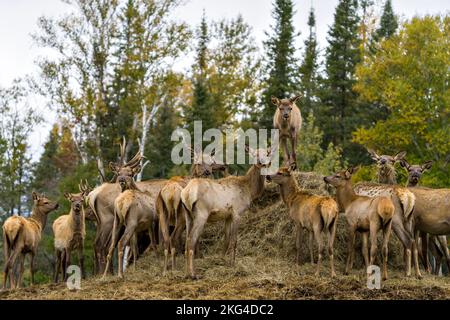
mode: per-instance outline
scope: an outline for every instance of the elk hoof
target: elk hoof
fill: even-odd
[[[331,275],[332,278],[335,278],[337,276],[335,272],[332,272]]]

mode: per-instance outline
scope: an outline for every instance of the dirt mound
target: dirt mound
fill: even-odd
[[[177,269],[166,276],[162,276],[162,252],[157,259],[153,253],[143,257],[138,261],[136,271],[132,267],[125,273],[125,279],[121,280],[114,276],[109,276],[105,281],[97,277],[83,281],[81,291],[70,291],[62,285],[51,284],[0,293],[1,299],[450,299],[450,277],[441,277],[427,276],[422,280],[403,277],[403,268],[402,249],[396,236],[392,236],[389,246],[389,271],[390,279],[383,282],[381,290],[368,290],[359,246],[353,272],[348,276],[343,276],[344,262],[347,254],[346,249],[347,226],[344,217],[340,216],[335,244],[336,267],[338,276],[333,279],[329,277],[329,264],[326,256],[320,278],[313,276],[316,267],[310,263],[306,242],[302,251],[302,266],[295,265],[294,227],[280,198],[276,184],[267,184],[263,196],[255,202],[243,218],[239,233],[238,248],[235,268],[229,267],[228,258],[221,255],[223,247],[223,223],[207,224],[201,240],[201,249],[202,257],[196,260],[196,267],[201,279],[194,281],[185,278],[183,255],[177,256]],[[302,187],[316,193],[325,195],[329,193],[322,176],[312,173],[297,173],[296,177]]]

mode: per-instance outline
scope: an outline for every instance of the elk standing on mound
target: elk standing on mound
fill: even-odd
[[[86,232],[85,231],[85,214],[84,203],[86,194],[82,193],[75,194],[65,193],[65,198],[69,200],[71,204],[71,208],[69,214],[63,215],[56,219],[53,224],[54,242],[56,260],[54,278],[54,283],[58,282],[58,278],[60,271],[64,282],[67,278],[66,270],[71,263],[71,254],[73,250],[78,249],[78,258],[83,278],[85,278],[84,259],[84,241]]]
[[[296,169],[296,151],[298,134],[300,131],[302,124],[302,119],[300,109],[297,107],[296,102],[301,96],[296,96],[289,99],[279,99],[275,97],[271,97],[272,103],[278,107],[274,115],[273,122],[274,128],[279,130],[279,137],[284,153],[284,160],[285,166],[292,166]],[[287,144],[287,139],[290,139],[292,149],[290,154]]]
[[[176,249],[179,245],[181,241],[181,236],[185,226],[185,216],[184,209],[181,202],[181,192],[191,179],[200,177],[207,178],[211,176],[214,171],[225,171],[226,165],[217,164],[215,158],[200,151],[198,152],[193,150],[193,163],[191,169],[191,176],[181,177],[180,176],[172,177],[164,186],[161,190],[156,200],[155,206],[158,213],[160,228],[163,237],[164,247],[164,262],[163,273],[167,272],[168,262],[168,255],[170,250],[171,256],[171,261],[172,269],[175,270],[175,261]],[[169,229],[170,225],[174,227],[171,233]]]
[[[45,226],[48,214],[52,211],[58,209],[58,203],[52,202],[47,198],[32,192],[33,204],[32,214],[28,219],[21,216],[13,216],[8,218],[3,225],[3,241],[5,261],[3,283],[4,290],[9,276],[10,284],[10,289],[16,286],[20,287],[22,283],[24,268],[24,262],[26,254],[29,253],[31,257],[30,262],[30,282],[32,286],[34,282],[34,258],[36,254],[38,245],[40,241],[42,231]],[[15,280],[14,272],[17,258],[20,256],[20,266],[17,283]]]
[[[374,265],[377,249],[377,234],[379,230],[383,230],[383,242],[382,246],[383,264],[383,279],[387,279],[388,242],[391,230],[392,220],[395,210],[394,205],[390,198],[381,196],[372,198],[365,196],[360,196],[355,193],[352,187],[351,178],[352,174],[356,172],[358,168],[352,168],[339,172],[334,175],[325,177],[324,181],[336,187],[337,196],[337,200],[340,207],[345,210],[345,214],[349,227],[349,241],[347,262],[345,272],[347,275],[352,268],[354,257],[354,252],[356,232],[358,231],[362,233],[362,250],[366,268],[370,265]],[[370,261],[368,253],[368,242],[369,232],[371,245],[370,250]]]
[[[192,179],[185,188],[181,191],[181,198],[186,210],[186,231],[187,235],[186,248],[186,264],[187,272],[194,280],[196,277],[194,266],[194,249],[206,223],[222,220],[225,220],[225,243],[226,251],[231,252],[231,264],[234,264],[237,244],[237,233],[241,216],[249,207],[252,201],[258,198],[264,190],[264,186],[265,176],[261,174],[261,169],[268,166],[274,153],[270,150],[262,149],[254,150],[246,146],[246,149],[253,157],[256,161],[247,172],[245,176],[231,176],[217,180],[207,179]]]
[[[133,177],[140,171],[140,167],[138,166],[125,173],[118,176],[118,181],[121,188],[122,192],[116,199],[114,203],[114,209],[115,213],[111,243],[108,254],[106,267],[104,271],[104,276],[106,276],[113,254],[117,237],[122,227],[125,226],[125,229],[117,244],[118,250],[118,276],[123,278],[123,272],[124,264],[123,257],[125,246],[131,246],[133,255],[134,267],[136,264],[136,260],[138,256],[137,247],[137,235],[139,232],[148,231],[153,246],[156,246],[155,229],[157,218],[154,202],[154,198],[147,193],[140,190],[134,181]]]
[[[276,174],[267,176],[268,180],[280,185],[280,191],[282,199],[287,206],[289,210],[290,217],[294,220],[296,227],[296,235],[297,263],[300,264],[300,253],[303,229],[309,231],[311,262],[314,263],[313,250],[313,235],[318,245],[318,256],[316,276],[320,275],[320,269],[324,248],[323,246],[322,233],[328,232],[328,252],[330,257],[331,277],[335,276],[333,248],[336,230],[338,215],[338,207],[334,199],[330,197],[315,195],[300,189],[297,183],[291,173],[291,168],[280,168]]]

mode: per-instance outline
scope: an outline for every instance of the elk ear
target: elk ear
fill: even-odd
[[[295,163],[291,163],[288,168],[288,172],[290,173],[294,171],[295,171],[296,167]]]
[[[278,106],[280,103],[279,99],[273,96],[271,98],[271,102],[276,106]]]
[[[379,157],[380,158],[379,156],[375,151],[371,149],[367,149],[368,152],[371,156],[373,160],[378,161]]]
[[[426,161],[425,163],[421,165],[421,167],[423,171],[431,169],[432,166],[434,162],[431,159],[430,161]]]
[[[142,166],[138,165],[132,169],[133,173],[133,176],[139,173],[141,169],[141,167]]]
[[[355,167],[351,167],[349,168],[345,171],[345,175],[346,179],[350,179],[352,175],[358,171],[359,170],[359,166]]]
[[[38,200],[39,196],[38,195],[34,190],[32,193],[32,199],[34,200]]]
[[[117,173],[118,173],[119,169],[119,166],[115,163],[111,162],[110,161],[109,166],[112,172]]]
[[[71,194],[66,192],[64,193],[64,197],[70,201],[71,199]]]
[[[295,103],[296,103],[301,96],[299,95],[297,95],[295,96],[291,98],[290,97],[290,102],[294,104]]]
[[[402,151],[398,153],[397,153],[394,158],[395,161],[399,161],[403,159],[406,155],[406,151]]]
[[[410,166],[406,159],[401,159],[400,162],[400,166],[406,169],[407,170],[408,170]]]

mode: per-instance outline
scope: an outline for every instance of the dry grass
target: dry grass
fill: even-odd
[[[306,245],[303,251],[306,263],[301,266],[294,265],[295,250],[292,224],[287,215],[285,207],[279,200],[277,189],[274,185],[267,185],[265,193],[244,217],[240,230],[236,266],[232,269],[228,264],[228,260],[220,254],[223,245],[222,234],[223,224],[208,224],[202,239],[201,250],[203,257],[196,260],[196,267],[201,279],[194,281],[185,278],[183,255],[177,258],[177,270],[162,277],[162,255],[157,258],[152,253],[138,261],[136,271],[132,267],[126,272],[124,280],[111,276],[104,280],[97,277],[83,281],[81,291],[70,291],[62,285],[50,284],[0,293],[1,299],[244,299],[450,299],[450,277],[425,276],[422,280],[404,277],[402,269],[402,251],[399,243],[395,236],[391,237],[390,250],[390,279],[382,283],[381,290],[367,290],[365,274],[363,270],[360,254],[356,254],[357,259],[352,274],[348,276],[342,275],[346,253],[346,224],[342,216],[340,220],[336,242],[336,257],[338,277],[331,279],[329,275],[329,266],[326,258],[320,278],[314,276],[315,267],[309,263]],[[320,176],[308,173],[300,173],[299,179],[302,186],[321,194],[326,194],[327,190]]]

